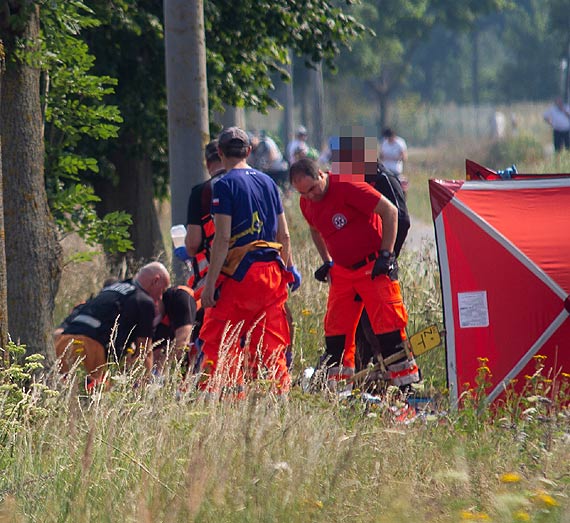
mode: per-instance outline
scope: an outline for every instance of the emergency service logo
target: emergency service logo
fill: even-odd
[[[347,223],[347,219],[344,214],[338,213],[334,215],[333,214],[332,221],[333,224],[336,229],[340,229],[344,227]]]

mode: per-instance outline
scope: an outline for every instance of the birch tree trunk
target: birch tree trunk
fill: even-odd
[[[164,0],[165,22],[165,43],[168,114],[169,154],[172,224],[186,224],[188,199],[193,186],[207,179],[204,156],[204,148],[209,139],[209,134],[205,36],[203,8],[203,0]]]

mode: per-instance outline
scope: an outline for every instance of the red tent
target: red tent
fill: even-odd
[[[518,378],[519,388],[524,382],[524,376],[535,371],[533,355],[546,355],[545,366],[570,373],[570,178],[524,175],[514,180],[458,181],[430,180],[429,187],[440,267],[444,307],[448,376],[452,398],[457,400],[466,383],[474,386],[477,369],[481,364],[477,358],[486,357],[492,373],[489,401],[496,399],[513,379]]]

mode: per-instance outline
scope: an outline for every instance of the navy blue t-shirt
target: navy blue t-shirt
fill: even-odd
[[[277,185],[269,176],[252,168],[246,169],[233,169],[213,186],[212,214],[224,214],[232,217],[230,248],[245,245],[257,240],[275,242],[278,228],[278,216],[283,213],[283,209]],[[240,280],[251,263],[276,258],[277,251],[260,249],[247,254],[233,277]]]

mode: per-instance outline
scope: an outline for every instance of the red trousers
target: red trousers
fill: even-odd
[[[285,311],[285,304],[288,296],[287,283],[292,280],[292,275],[286,271],[275,261],[253,263],[246,274],[243,280],[239,282],[230,278],[224,279],[215,307],[206,309],[200,336],[204,343],[202,348],[204,355],[202,368],[204,375],[201,388],[209,392],[216,393],[222,392],[239,397],[243,395],[245,383],[255,379],[266,379],[276,393],[287,393],[290,387],[290,378],[286,363],[285,349],[290,343],[290,333]]]
[[[406,339],[405,328],[407,324],[408,316],[403,301],[398,281],[391,281],[387,275],[381,275],[372,280],[371,273],[374,262],[370,263],[356,270],[344,268],[335,264],[331,267],[330,274],[331,281],[325,319],[325,336],[345,336],[345,341],[342,366],[346,368],[355,369],[355,336],[357,325],[362,313],[363,307],[366,308],[374,334],[383,334],[400,330],[402,340]],[[354,301],[357,294],[361,297],[363,301]]]

